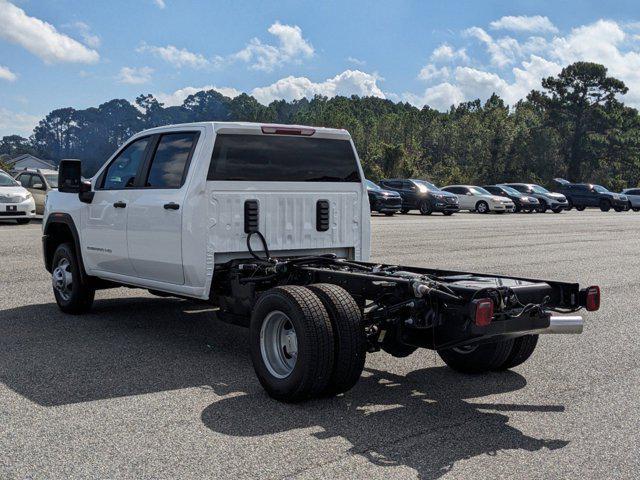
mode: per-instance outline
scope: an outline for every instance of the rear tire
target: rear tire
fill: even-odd
[[[394,214],[394,212],[385,212],[384,215],[387,216],[393,216]]]
[[[453,215],[454,212],[452,211],[445,211],[442,213],[446,216],[450,216]]]
[[[535,208],[538,213],[546,213],[548,206],[546,202],[541,200],[539,206]]]
[[[319,298],[310,289],[299,286],[283,286],[270,289],[260,296],[254,307],[250,324],[250,348],[254,369],[261,384],[271,397],[284,402],[297,402],[319,396],[326,391],[330,381],[334,360],[334,335],[329,315]]]
[[[29,224],[31,220],[32,219],[24,219],[20,218],[22,219],[16,219],[16,221],[18,225],[22,225]]]
[[[584,206],[576,206],[576,210],[579,211],[584,211],[586,207]]]
[[[73,247],[67,243],[63,243],[58,246],[54,253],[51,266],[53,289],[55,298],[59,308],[64,312],[70,314],[80,314],[89,311],[93,303],[96,290],[83,283],[79,265]]]
[[[554,208],[556,209],[552,209],[552,212],[556,214],[562,213],[563,209],[564,208]]]
[[[439,355],[446,364],[451,368],[462,373],[482,373],[498,369],[506,363],[513,348],[514,341],[510,339],[493,343],[489,343],[448,349],[438,351]]]
[[[400,212],[402,214],[407,214],[409,211],[409,209],[401,209]]]
[[[640,212],[640,208],[636,207],[634,207],[633,210],[635,212]]]
[[[604,200],[600,202],[599,206],[601,211],[604,212],[608,212],[611,208],[611,204],[608,200]]]
[[[334,363],[329,384],[323,394],[327,396],[333,396],[350,390],[359,380],[365,365],[366,355],[366,338],[364,332],[362,312],[353,297],[342,287],[331,284],[315,284],[308,287],[311,291],[317,295],[326,309],[331,322],[334,334]]]
[[[528,360],[533,353],[537,345],[539,335],[526,335],[515,339],[514,338],[514,343],[511,351],[506,361],[502,365],[497,368],[500,370],[504,370],[516,367]]]

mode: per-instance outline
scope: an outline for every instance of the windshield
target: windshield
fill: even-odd
[[[2,187],[17,186],[18,184],[14,179],[7,174],[5,173],[0,172],[0,187]]]
[[[536,193],[544,194],[551,193],[546,189],[538,185],[532,185],[532,190]]]
[[[365,182],[367,190],[381,190],[381,187],[369,180],[365,180]]]
[[[477,187],[473,186],[475,187],[469,187],[472,192],[473,193],[479,195],[492,195],[490,192],[481,187]]]
[[[436,192],[440,190],[440,189],[433,184],[427,181],[421,180],[413,180],[413,182],[417,184],[420,187],[424,187],[427,190]],[[423,190],[422,188],[420,189]]]
[[[45,174],[44,176],[47,182],[51,188],[57,188],[58,186],[58,174]]]
[[[597,192],[598,193],[610,193],[609,190],[602,186],[598,185],[593,185],[593,190]]]
[[[521,196],[521,192],[511,187],[505,186],[500,187],[507,193],[511,195]]]

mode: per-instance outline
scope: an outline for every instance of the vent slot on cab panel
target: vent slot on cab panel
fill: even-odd
[[[316,206],[316,227],[317,231],[328,231],[330,224],[330,205],[328,200],[318,200]]]
[[[248,234],[248,233],[257,232],[259,228],[259,205],[258,200],[246,200],[244,204],[244,232]]]

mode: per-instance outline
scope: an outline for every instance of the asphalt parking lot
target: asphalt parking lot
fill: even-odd
[[[432,351],[419,351],[404,360],[380,353],[369,356],[362,381],[343,397],[287,406],[267,398],[253,374],[244,329],[217,322],[206,306],[179,300],[156,298],[141,290],[118,289],[99,292],[93,313],[82,317],[64,316],[54,304],[49,278],[40,258],[40,225],[0,224],[0,478],[368,478],[636,478],[640,469],[640,320],[640,213],[571,212],[560,214],[477,215],[373,217],[373,261],[574,281],[602,286],[602,311],[585,315],[587,326],[582,336],[544,336],[530,361],[510,372],[469,377],[449,371]]]

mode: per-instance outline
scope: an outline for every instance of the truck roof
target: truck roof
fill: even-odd
[[[212,127],[216,133],[257,134],[268,134],[263,131],[263,127],[283,130],[283,134],[290,130],[295,135],[294,131],[298,130],[303,131],[314,131],[310,134],[301,136],[311,136],[327,138],[339,138],[350,139],[351,137],[348,131],[343,129],[298,125],[268,123],[246,122],[210,121],[212,122],[198,122],[166,125],[152,128],[140,132],[136,135],[165,131],[179,128],[180,129],[198,127]]]

